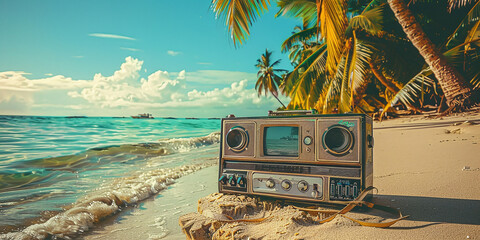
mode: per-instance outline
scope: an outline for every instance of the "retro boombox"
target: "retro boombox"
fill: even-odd
[[[316,115],[308,111],[285,111],[281,112],[271,112],[268,117],[229,117],[222,119],[220,160],[219,167],[219,191],[225,193],[235,193],[274,197],[298,201],[336,203],[344,204],[348,201],[354,200],[362,191],[373,184],[373,143],[372,118],[363,114],[344,114]]]

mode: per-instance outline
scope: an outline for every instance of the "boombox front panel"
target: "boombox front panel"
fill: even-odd
[[[226,193],[240,193],[261,196],[266,196],[301,201],[338,203],[342,204],[354,199],[360,192],[373,184],[373,145],[372,120],[368,116],[359,114],[346,114],[344,115],[323,115],[299,117],[247,118],[227,118],[222,120],[222,140],[219,171],[219,191]],[[288,153],[282,156],[283,152],[282,145],[271,147],[274,138],[291,141],[286,145],[286,149],[294,147],[295,154]],[[243,141],[242,136],[248,136],[248,141]],[[285,132],[291,132],[290,136],[286,136]]]

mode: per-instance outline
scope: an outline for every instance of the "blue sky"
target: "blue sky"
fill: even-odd
[[[284,17],[274,18],[277,8],[259,18],[251,30],[252,34],[244,45],[235,48],[222,19],[216,19],[210,8],[210,1],[188,0],[169,1],[165,0],[114,1],[90,0],[75,1],[71,0],[0,0],[0,114],[53,115],[124,116],[151,111],[155,116],[200,117],[222,117],[230,112],[241,116],[264,115],[268,109],[276,109],[279,105],[273,97],[256,97],[254,88],[257,70],[254,66],[255,62],[267,48],[274,51],[273,57],[282,59],[281,68],[292,70],[286,55],[280,52],[281,43],[291,34],[294,26],[299,24],[298,20]]]

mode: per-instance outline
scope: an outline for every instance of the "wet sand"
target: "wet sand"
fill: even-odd
[[[200,170],[189,175],[184,176],[176,180],[175,184],[171,185],[165,190],[153,198],[148,199],[137,206],[125,209],[123,212],[105,221],[81,238],[86,240],[115,239],[186,239],[178,223],[179,216],[197,210],[197,200],[217,191],[216,181],[218,173],[218,166],[212,166]]]
[[[333,222],[320,224],[310,221],[308,215],[290,207],[282,207],[274,209],[261,209],[250,215],[242,214],[241,218],[252,218],[275,213],[274,217],[255,223],[244,222],[222,223],[206,230],[210,235],[221,236],[218,231],[230,231],[238,239],[337,239],[480,239],[480,113],[470,113],[461,115],[430,120],[419,116],[408,117],[374,123],[374,185],[378,190],[374,196],[373,202],[397,208],[410,217],[384,229],[378,228],[363,227],[339,215]],[[202,198],[203,203],[199,208],[205,218],[218,217],[218,213],[211,213],[223,200],[235,201],[212,193],[217,192],[217,167],[213,166],[199,171],[181,178],[158,196],[145,202],[114,220],[115,224],[97,227],[83,239],[182,239],[186,237],[178,226],[178,218],[188,213],[197,213],[197,201]],[[374,211],[346,216],[357,216],[366,221],[383,221],[385,216],[373,216]]]

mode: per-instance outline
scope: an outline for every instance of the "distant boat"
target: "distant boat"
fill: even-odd
[[[132,118],[139,119],[152,119],[154,118],[152,114],[146,113],[142,113],[144,114],[139,114],[136,116],[131,116]]]
[[[187,119],[194,120],[198,120],[198,118],[190,117],[186,117],[188,118],[184,118]]]

